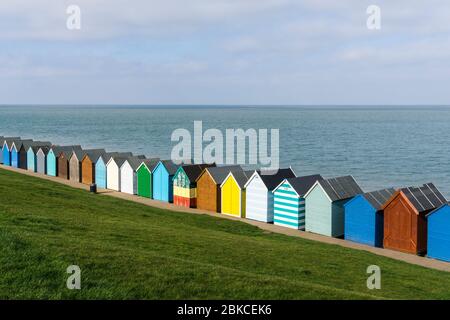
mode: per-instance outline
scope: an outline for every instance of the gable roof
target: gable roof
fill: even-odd
[[[30,141],[26,141],[22,143],[20,148],[19,149],[25,148],[23,149],[28,152],[29,148],[33,146],[41,147],[42,146],[48,146],[48,147],[52,146],[51,142],[47,141],[34,141],[28,142]]]
[[[105,165],[109,162],[112,157],[120,157],[125,158],[133,156],[134,155],[130,152],[109,152],[102,154],[98,157],[97,161],[101,158],[105,164]]]
[[[144,165],[151,173],[155,168],[159,162],[161,160],[158,158],[149,158],[151,159],[147,159],[141,160],[141,164],[139,165],[138,169],[142,166]]]
[[[5,142],[8,148],[8,150],[10,149],[13,142],[17,140],[19,140],[22,138],[18,137],[3,137],[2,148],[2,150],[5,144]]]
[[[23,144],[26,143],[30,143],[34,141],[31,139],[27,139],[21,140],[23,139],[16,139],[18,140],[13,140],[13,141],[9,147],[10,151],[11,151],[13,146],[15,146],[16,150],[19,151]]]
[[[72,154],[71,158],[74,154],[77,157],[78,161],[82,161],[85,155],[89,155],[95,157],[97,153],[103,154],[107,152],[103,149],[85,149],[87,150],[79,149],[75,149],[72,152]]]
[[[319,174],[314,174],[316,175],[311,175],[291,178],[287,179],[285,179],[291,186],[295,191],[299,197],[304,197],[306,194],[317,181],[323,180],[323,177]],[[275,191],[284,181],[284,180],[280,182],[280,184],[273,190]]]
[[[51,149],[57,158],[62,152],[66,158],[71,156],[73,150],[81,150],[81,146],[79,145],[73,145],[69,146],[53,146]]]
[[[137,156],[133,156],[131,157],[127,157],[120,166],[121,167],[126,162],[128,162],[133,170],[136,171],[139,167],[144,159],[141,158]]]
[[[228,178],[232,176],[238,185],[241,190],[244,189],[247,182],[248,181],[255,171],[254,170],[242,171],[244,170],[238,171],[231,171],[223,181],[221,185],[221,187],[222,187]]]
[[[183,170],[191,183],[194,183],[201,174],[202,173],[204,169],[217,166],[214,164],[193,164],[191,165],[183,165],[177,169],[179,170]]]
[[[47,155],[50,149],[50,146],[32,146],[32,148],[35,154],[40,150],[45,154],[43,155]]]
[[[295,178],[295,174],[291,168],[286,168],[282,169],[278,169],[273,175],[268,172],[256,170],[252,175],[252,176],[247,182],[245,186],[246,188],[251,181],[253,177],[253,176],[258,175],[262,181],[269,191],[271,191],[277,187],[283,180],[291,178]]]
[[[447,201],[440,191],[437,189],[433,183],[428,183],[418,187],[409,187],[398,190],[403,193],[408,199],[414,207],[419,213],[427,212],[435,209],[441,206],[447,202]],[[384,205],[387,206],[388,202]]]
[[[428,213],[426,216],[427,217],[439,211],[443,208],[446,207],[450,207],[450,202],[447,202]]]
[[[100,150],[87,150],[83,158],[84,159],[88,156],[91,161],[91,162],[95,164],[100,156],[106,153],[107,152],[103,149],[98,149]]]
[[[160,164],[163,165],[169,174],[170,175],[174,175],[178,169],[179,166],[174,163],[170,160],[160,160],[158,164],[155,166],[154,171]]]
[[[207,171],[217,185],[221,185],[224,180],[228,175],[231,172],[239,171],[243,171],[242,167],[238,165],[231,165],[229,166],[213,167],[205,168],[203,172],[202,175],[201,173],[197,179],[197,180]]]
[[[352,176],[344,176],[328,179],[320,180],[317,182],[323,189],[332,202],[337,201],[344,200],[352,197],[358,194],[362,194],[363,191],[356,182]]]
[[[383,189],[365,193],[360,196],[362,196],[371,204],[373,208],[377,210],[377,211],[382,209],[383,205],[389,200],[396,191],[394,188],[385,188],[387,189]]]

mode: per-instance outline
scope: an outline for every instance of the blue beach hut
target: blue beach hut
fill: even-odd
[[[304,197],[308,190],[319,180],[323,179],[321,175],[311,175],[309,176],[295,177],[293,178],[285,179],[273,190],[274,200],[273,199],[274,224],[289,228],[300,230],[305,230],[305,201]]]
[[[394,193],[396,189],[390,188],[357,195],[353,198],[344,204],[345,214],[345,224],[344,239],[372,246],[381,247],[383,246],[384,229],[384,219],[382,207],[390,198]]]
[[[168,202],[173,202],[173,186],[172,179],[178,168],[179,167],[170,160],[162,160],[157,164],[152,173],[153,179],[153,199]]]
[[[23,144],[30,144],[34,141],[30,139],[22,140],[14,140],[10,148],[11,160],[11,166],[17,168],[19,168],[20,162],[20,149],[22,148]]]
[[[10,149],[12,145],[13,141],[20,140],[20,137],[1,137],[0,142],[1,140],[0,164],[1,163],[10,166],[11,164]]]
[[[427,256],[432,258],[445,261],[450,262],[450,203],[447,203],[433,211],[427,215],[428,230],[427,243]]]

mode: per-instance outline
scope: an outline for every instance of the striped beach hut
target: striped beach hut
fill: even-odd
[[[75,145],[71,146],[52,146],[49,150],[48,154],[47,155],[47,175],[52,176],[58,176],[58,159],[61,153],[65,152],[66,156],[67,154],[71,154],[73,150],[81,150],[81,146],[79,145]]]
[[[344,234],[344,204],[356,195],[364,193],[352,176],[345,176],[317,181],[305,195],[305,209],[306,213],[305,220],[305,230],[311,232],[328,236],[337,237],[342,237]]]
[[[89,185],[97,182],[95,180],[96,175],[95,170],[97,161],[102,155],[106,154],[105,150],[101,149],[100,150],[90,151],[86,152],[81,162],[81,183]]]
[[[145,158],[141,157],[130,157],[126,158],[122,165],[120,167],[120,174],[121,192],[125,193],[132,194],[132,195],[137,194],[137,170]]]
[[[395,191],[393,188],[388,188],[357,195],[350,200],[344,205],[345,211],[345,226],[344,239],[373,246],[379,247],[383,247],[384,221],[382,206],[388,201]]]
[[[30,147],[35,146],[41,147],[44,146],[51,146],[51,142],[39,141],[35,141],[31,142],[24,142],[21,147],[19,151],[19,168],[26,170],[28,169],[28,156],[30,148]],[[32,156],[31,162],[35,161],[35,156]],[[33,164],[32,170],[34,170],[34,166]]]
[[[427,255],[428,257],[445,261],[450,262],[450,204],[446,203],[438,208],[427,215],[428,228],[427,243]]]
[[[153,199],[162,201],[167,202],[173,202],[173,186],[172,179],[178,168],[178,166],[170,160],[161,160],[155,167],[152,173],[153,181]]]
[[[105,189],[107,188],[107,169],[106,165],[112,157],[124,157],[124,158],[133,156],[131,152],[125,153],[114,152],[112,153],[106,153],[101,155],[98,159],[95,164],[95,184],[96,182],[98,188]]]
[[[321,175],[315,174],[317,175],[312,175],[285,179],[273,190],[274,206],[273,213],[274,211],[274,224],[285,227],[301,230],[305,230],[305,201],[304,197],[308,190],[318,181],[323,179]]]
[[[13,142],[10,149],[11,159],[11,166],[17,168],[19,168],[20,160],[20,150],[25,142],[25,144],[30,144],[34,141],[31,139],[26,139],[24,140],[17,140],[13,141]]]
[[[433,183],[428,183],[418,187],[408,187],[397,190],[386,203],[382,206],[384,217],[384,235],[383,244],[384,248],[415,254],[425,254],[427,249],[427,214],[447,203],[446,199]]]
[[[173,200],[175,205],[186,207],[196,207],[197,191],[196,187],[197,185],[196,181],[197,179],[205,168],[215,167],[215,164],[190,164],[186,165],[183,165],[179,167],[173,178],[173,183],[174,193]]]
[[[137,194],[142,197],[153,198],[152,185],[153,185],[152,180],[152,172],[161,159],[155,158],[153,159],[144,159],[141,163],[137,170]]]
[[[248,180],[252,175],[255,171],[235,171],[229,173],[220,186],[221,190],[221,213],[228,215],[244,218],[246,217],[246,206],[245,185]]]
[[[273,210],[274,203],[272,191],[285,179],[292,178],[296,175],[290,167],[285,169],[279,169],[275,172],[255,171],[245,185],[246,202],[246,218],[264,222],[273,222],[274,215]]]
[[[228,176],[229,172],[240,171],[244,170],[238,165],[230,166],[213,167],[205,168],[197,179],[197,208],[214,212],[220,212],[221,208],[221,193],[220,186],[225,178]]]
[[[35,150],[36,158],[36,172],[42,174],[46,174],[46,167],[47,155],[50,148],[47,146],[42,146],[40,147],[31,147]]]
[[[69,180],[77,182],[81,182],[82,176],[82,161],[85,155],[89,153],[106,153],[104,149],[88,149],[84,150],[73,150],[69,161]]]

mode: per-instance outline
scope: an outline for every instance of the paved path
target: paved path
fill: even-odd
[[[450,263],[427,258],[386,249],[377,248],[344,240],[292,229],[282,227],[271,224],[246,219],[242,219],[207,211],[176,206],[172,204],[149,199],[110,190],[99,190],[99,194],[131,201],[143,204],[148,206],[180,212],[186,212],[196,214],[204,214],[225,219],[238,220],[258,227],[261,229],[272,232],[321,242],[330,244],[339,245],[343,247],[366,251],[375,254],[391,258],[413,264],[429,268],[450,272]],[[84,184],[63,179],[44,175],[20,169],[14,168],[8,166],[0,165],[0,168],[11,171],[48,180],[66,185],[72,187],[86,190],[90,187]]]

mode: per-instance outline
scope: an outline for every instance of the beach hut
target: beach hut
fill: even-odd
[[[106,168],[107,178],[106,183],[107,189],[118,191],[120,191],[121,184],[120,181],[120,169],[121,165],[125,162],[126,158],[127,157],[114,156],[110,158],[110,159],[107,163]]]
[[[342,237],[344,234],[344,204],[356,195],[364,193],[352,176],[344,176],[340,177],[317,181],[305,195],[305,230],[311,232],[328,236],[337,237]]]
[[[88,151],[84,156],[81,162],[81,183],[89,185],[95,183],[96,171],[95,173],[96,164],[101,155],[105,155],[103,154],[107,153],[103,150],[98,150],[94,151]]]
[[[3,139],[2,152],[2,163],[6,166],[11,166],[11,152],[10,152],[12,144],[16,141],[20,139],[19,137],[7,137]]]
[[[272,191],[285,179],[296,177],[295,174],[291,168],[286,169],[280,169],[275,172],[263,172],[255,171],[245,185],[246,202],[246,218],[264,222],[273,222],[274,215],[273,208],[274,204]]]
[[[3,145],[5,141],[5,137],[4,136],[0,136],[0,145],[2,149],[3,149]],[[3,164],[3,150],[1,150],[0,151],[1,151],[0,154],[0,164]]]
[[[197,191],[196,186],[197,188],[197,179],[205,168],[215,167],[215,164],[190,164],[188,165],[183,165],[179,167],[173,178],[173,201],[175,205],[187,207],[196,207]]]
[[[49,149],[49,147],[47,146],[43,146],[39,147],[31,147],[34,148],[36,156],[36,171],[37,173],[46,174],[46,160]]]
[[[350,200],[344,205],[345,213],[345,230],[344,235],[345,239],[356,242],[378,247],[383,247],[384,220],[382,206],[388,201],[395,191],[393,188],[389,188],[357,195]]]
[[[72,146],[52,146],[49,150],[48,154],[47,155],[47,175],[52,176],[58,176],[59,167],[58,169],[59,162],[58,159],[61,153],[64,152],[70,154],[71,154],[73,150],[81,150],[81,146],[79,145],[74,145]]]
[[[40,147],[45,146],[51,146],[51,142],[36,141],[32,141],[34,142],[24,142],[21,147],[19,151],[19,168],[26,170],[28,169],[28,152],[31,146],[36,146]],[[35,157],[33,156],[31,160],[32,162],[35,161]],[[34,170],[34,166],[33,164],[32,170]]]
[[[233,216],[244,218],[246,217],[246,206],[245,185],[248,180],[252,175],[255,171],[235,171],[229,173],[220,186],[221,190],[221,213]]]
[[[36,153],[40,147],[40,146],[31,146],[28,148],[27,155],[27,170],[31,171],[32,172],[37,172],[37,162]]]
[[[220,212],[221,208],[221,193],[220,186],[225,178],[228,176],[229,172],[234,171],[241,171],[243,170],[238,164],[233,166],[229,166],[215,167],[205,168],[197,179],[197,208],[214,212]]]
[[[305,230],[305,201],[304,197],[307,192],[316,182],[323,179],[321,175],[315,174],[317,175],[312,175],[285,179],[273,190],[274,206],[273,210],[274,214],[274,224],[285,227],[301,230]]]
[[[95,164],[95,184],[96,182],[98,188],[106,189],[107,185],[107,169],[106,165],[111,158],[111,157],[115,156],[116,157],[132,157],[132,152],[124,153],[112,152],[114,153],[106,153],[101,155],[98,159]]]
[[[20,158],[20,150],[22,147],[24,143],[30,143],[34,140],[29,139],[25,139],[25,140],[14,140],[10,148],[11,162],[11,166],[17,168],[19,168]]]
[[[173,202],[173,184],[172,179],[178,168],[178,166],[170,160],[161,160],[155,167],[152,173],[153,181],[153,199],[168,202]]]
[[[132,194],[137,194],[137,170],[144,160],[151,160],[146,163],[154,163],[154,167],[159,162],[159,158],[147,159],[143,158],[145,157],[128,157],[125,161],[120,168],[121,192]]]
[[[69,180],[77,182],[81,182],[82,176],[82,161],[85,155],[89,153],[97,153],[97,152],[101,153],[106,153],[104,149],[89,149],[87,150],[73,150],[69,162]]]
[[[154,159],[147,159],[143,160],[137,170],[137,194],[142,197],[151,198],[153,197],[152,188],[152,172],[158,163],[159,163],[160,159],[156,158]]]
[[[74,150],[72,149],[64,149],[59,152],[57,158],[57,176],[60,178],[68,180],[70,179],[70,164],[69,162],[71,157]]]
[[[445,198],[432,182],[419,187],[411,187],[403,188],[395,192],[382,208],[384,216],[384,235],[383,244],[384,248],[415,254],[425,254],[427,249],[427,222],[426,215],[432,211],[438,208],[447,202]]]
[[[437,209],[433,211],[427,215],[428,230],[427,243],[427,255],[428,257],[445,261],[450,262],[450,204],[446,203]]]

